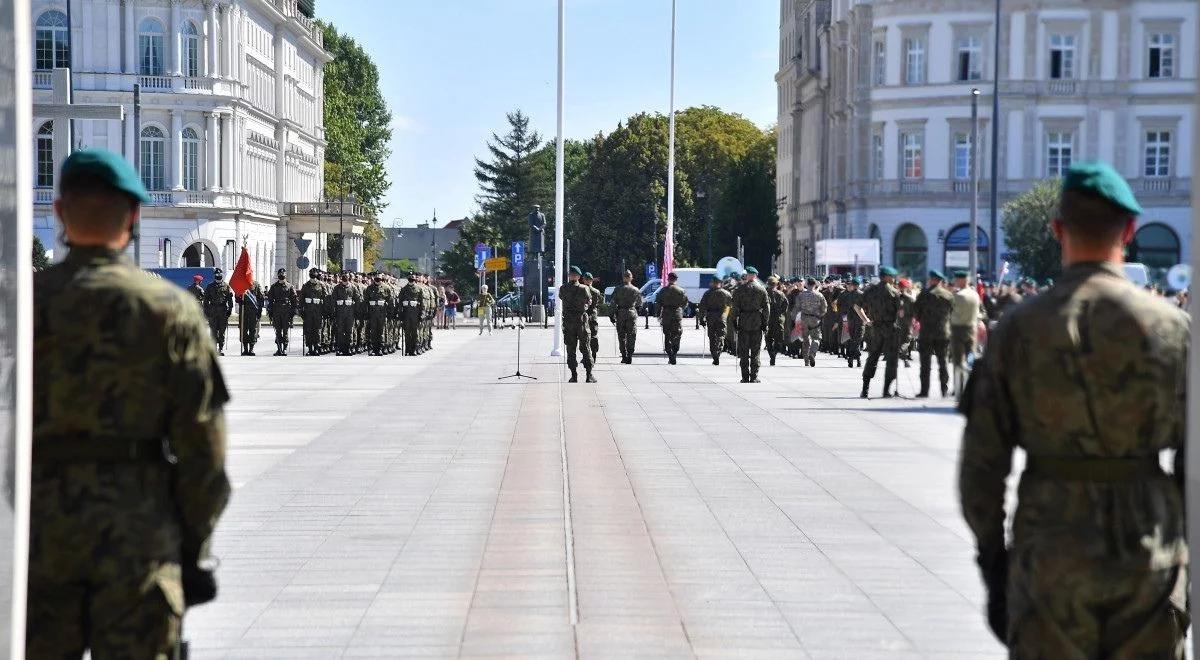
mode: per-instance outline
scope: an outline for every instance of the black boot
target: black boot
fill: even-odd
[[[860,398],[865,399],[869,399],[868,390],[870,379],[864,378],[863,383],[862,390],[860,394]]]
[[[586,374],[585,382],[590,383],[594,383],[598,382],[594,377],[590,369]]]
[[[578,382],[577,371],[573,370],[571,372],[571,376],[567,382],[574,383]]]
[[[885,398],[893,398],[892,389],[892,384],[894,381],[885,378],[882,397]]]
[[[741,373],[741,383],[750,383],[749,371],[749,367],[745,365],[741,365],[740,369]]]
[[[712,360],[713,365],[719,365],[719,354],[714,354],[713,357],[713,362]]]
[[[769,362],[770,366],[775,366],[776,362],[776,358],[775,354],[771,354],[769,357]]]

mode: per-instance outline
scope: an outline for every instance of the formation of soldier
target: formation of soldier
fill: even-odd
[[[221,268],[213,272],[213,283],[201,288],[201,275],[189,290],[201,305],[219,354],[223,356],[230,316],[236,306],[239,312],[238,331],[243,355],[253,356],[259,337],[262,317],[268,317],[274,332],[275,356],[287,356],[290,346],[290,332],[298,316],[303,326],[303,354],[312,356],[332,353],[343,356],[356,354],[383,355],[403,351],[405,355],[418,355],[432,349],[433,330],[438,311],[445,305],[442,293],[431,285],[429,275],[411,272],[405,282],[387,273],[330,273],[314,268],[308,272],[309,279],[298,289],[288,281],[285,268],[277,270],[275,282],[265,291],[257,281],[240,296],[236,296],[225,279]]]

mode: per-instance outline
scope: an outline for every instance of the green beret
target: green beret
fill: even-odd
[[[580,268],[577,266],[572,266],[569,268],[569,272],[573,274],[580,275],[582,276],[582,272]]]
[[[755,267],[751,266],[747,266],[745,269],[745,273],[750,274],[758,275],[758,271]]]
[[[889,266],[885,266],[880,269],[880,276],[890,276],[895,277],[899,275],[898,269]]]
[[[1045,282],[1045,286],[1049,287],[1054,285],[1054,280],[1051,278],[1046,278]]]
[[[934,278],[945,281],[946,279],[945,275],[939,270],[934,269],[929,272],[929,277]]]
[[[1143,211],[1126,180],[1106,163],[1098,161],[1073,163],[1064,175],[1062,183],[1062,191],[1074,190],[1103,199],[1116,206],[1136,215],[1140,215]]]
[[[953,278],[967,278],[969,273],[965,270],[956,270],[953,274]]]
[[[861,285],[863,282],[863,278],[860,276],[854,276],[848,281],[851,283],[857,285]]]
[[[586,279],[594,279],[592,273],[588,272],[584,272],[582,276]]]
[[[142,203],[151,203],[152,199],[132,165],[121,156],[109,150],[96,148],[88,148],[75,151],[62,163],[60,181],[76,174],[86,174],[100,179],[114,189]]]

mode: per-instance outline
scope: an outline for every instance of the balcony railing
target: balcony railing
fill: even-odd
[[[1066,80],[1048,80],[1046,86],[1046,91],[1049,95],[1064,96],[1074,95],[1076,92],[1076,81],[1068,79]]]
[[[1172,179],[1165,177],[1156,177],[1152,178],[1141,178],[1139,187],[1142,192],[1157,192],[1162,193],[1171,192],[1172,188]]]
[[[171,78],[166,76],[158,76],[142,75],[138,77],[138,81],[143,91],[166,91],[172,89]]]
[[[172,192],[156,191],[151,191],[150,195],[152,199],[152,205],[157,206],[169,206],[174,204],[174,196]]]
[[[53,202],[54,192],[52,188],[35,188],[34,193],[34,204],[49,204]]]
[[[212,92],[214,88],[213,80],[209,78],[197,77],[186,77],[184,80],[184,89],[189,90]]]
[[[274,5],[284,16],[295,20],[300,27],[309,34],[312,39],[319,45],[323,47],[323,32],[319,26],[313,21],[299,11],[297,0],[274,0]]]
[[[33,71],[33,85],[34,89],[52,89],[52,72],[48,71]]]

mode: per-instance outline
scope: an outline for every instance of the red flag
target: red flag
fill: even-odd
[[[250,263],[250,257],[247,248],[243,246],[239,258],[232,274],[229,280],[229,285],[236,295],[240,297],[251,287],[253,280],[253,272]]]
[[[674,270],[673,243],[672,231],[668,230],[665,236],[664,243],[663,263],[660,275],[662,284],[666,284],[668,275]]]

